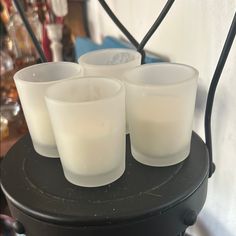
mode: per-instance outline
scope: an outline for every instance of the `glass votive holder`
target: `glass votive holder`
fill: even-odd
[[[112,48],[107,49],[103,49],[89,52],[81,56],[78,61],[81,66],[82,66],[83,70],[83,76],[106,76],[116,78],[123,80],[123,74],[128,70],[141,64],[141,54],[134,50],[130,49]]]
[[[81,71],[81,67],[77,63],[65,62],[50,62],[35,65],[24,68],[19,71],[14,75],[14,79],[17,89],[22,106],[26,121],[33,144],[34,148],[36,152],[43,156],[50,157],[59,157],[58,153],[55,140],[50,121],[44,97],[47,88],[51,85],[56,83],[60,80],[66,79],[73,76],[80,75]]]
[[[189,155],[192,130],[192,124],[194,112],[197,85],[198,71],[192,67],[183,64],[165,63],[156,63],[141,66],[131,70],[125,74],[127,117],[128,115],[129,128],[131,140],[131,148],[132,154],[136,160],[146,165],[155,166],[167,166],[176,164],[184,160]]]
[[[124,80],[123,74],[130,69],[137,67],[141,64],[141,54],[138,52],[132,49],[112,48],[107,49],[103,49],[90,52],[85,54],[80,57],[78,61],[82,68],[84,76],[106,76],[116,78],[122,81]],[[129,133],[128,123],[126,118],[126,133]]]
[[[61,161],[65,177],[70,182],[76,185],[88,187],[95,187],[108,184],[116,180],[122,175],[125,169],[125,91],[123,83],[118,80],[109,78],[89,77],[84,77],[79,79],[75,78],[65,82],[58,83],[48,88],[46,95],[46,101],[51,120]]]

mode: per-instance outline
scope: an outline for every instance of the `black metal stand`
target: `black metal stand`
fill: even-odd
[[[143,236],[172,236],[179,235],[195,222],[198,214],[202,208],[206,198],[209,166],[207,149],[200,137],[193,133],[191,147],[191,153],[185,161],[177,165],[161,168],[145,166],[135,161],[131,155],[129,138],[127,135],[127,160],[125,173],[119,180],[107,186],[96,188],[83,188],[71,184],[65,180],[59,159],[48,158],[40,156],[34,151],[29,135],[20,140],[9,152],[3,160],[1,170],[1,186],[5,195],[14,218],[18,220],[17,224],[22,232],[23,227],[27,236],[69,236],[79,235],[86,236],[94,235],[98,236],[119,235],[128,236],[132,235]]]

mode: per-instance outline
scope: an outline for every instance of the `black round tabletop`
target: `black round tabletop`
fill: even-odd
[[[134,160],[131,154],[129,136],[127,136],[126,165],[126,169],[124,175],[119,179],[113,183],[106,186],[95,188],[88,188],[76,186],[70,183],[65,179],[60,161],[60,159],[49,158],[41,156],[34,151],[29,134],[22,138],[8,153],[4,159],[1,166],[1,186],[6,196],[17,208],[38,219],[50,222],[60,222],[79,225],[96,225],[117,223],[125,221],[128,219],[139,219],[156,214],[160,214],[173,205],[177,204],[192,194],[201,184],[208,174],[208,155],[205,143],[201,139],[197,134],[193,132],[191,144],[191,150],[190,154],[186,160],[176,165],[168,167],[151,167],[143,165]]]

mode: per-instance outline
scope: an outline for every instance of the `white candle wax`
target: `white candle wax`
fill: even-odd
[[[136,119],[132,126],[134,130],[133,133],[133,139],[132,143],[133,147],[146,156],[156,158],[154,157],[167,156],[172,155],[180,151],[185,148],[189,137],[186,137],[186,129],[182,129],[183,125],[181,121],[160,121],[148,119]]]
[[[45,111],[46,107],[40,107],[39,105],[37,111],[34,107],[26,106],[25,107],[24,112],[28,114],[27,115],[26,118],[29,129],[31,136],[35,143],[36,144],[44,146],[55,146],[56,144],[51,125],[50,119],[46,110]]]
[[[58,157],[58,153],[49,115],[48,112],[45,101],[45,93],[47,89],[51,86],[55,84],[60,80],[65,80],[73,76],[81,76],[81,67],[75,63],[65,62],[49,62],[30,66],[19,71],[14,75],[14,79],[27,123],[32,140],[34,148],[36,152],[43,156],[50,157]]]
[[[130,127],[132,130],[132,145],[135,150],[145,156],[152,158],[159,157],[163,157],[173,155],[180,152],[185,149],[189,142],[189,130],[191,126],[191,122],[186,115],[185,110],[187,113],[186,105],[186,101],[184,104],[179,98],[175,97],[166,97],[150,97],[146,100],[144,99],[139,103],[140,107],[131,112],[131,117]]]
[[[99,124],[101,125],[89,123],[83,123],[83,126],[75,127],[73,132],[62,132],[58,131],[57,140],[59,151],[64,168],[76,174],[83,175],[95,175],[105,173],[111,171],[118,166],[122,156],[124,155],[119,147],[123,145],[120,143],[125,141],[120,131],[116,128],[114,128],[109,125]]]

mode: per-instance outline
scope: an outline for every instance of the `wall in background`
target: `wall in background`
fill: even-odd
[[[199,85],[194,124],[194,130],[204,139],[203,121],[206,97],[210,82],[221,51],[231,22],[236,8],[236,0],[177,0],[161,26],[148,43],[145,48],[161,55],[167,56],[171,61],[176,62],[189,64],[197,68],[200,73]],[[209,182],[209,188],[207,202],[199,218],[197,225],[191,229],[193,235],[204,236],[231,236],[235,235],[236,229],[236,184],[236,174],[235,170],[236,162],[236,92],[236,42],[234,42],[224,70],[217,90],[213,112],[212,126],[213,138],[213,148],[214,156],[217,168],[217,172]],[[136,39],[140,41],[156,18],[162,8],[166,2],[165,0],[148,0],[144,1],[138,0],[107,0],[107,2],[127,28],[132,32]],[[106,14],[99,4],[97,0],[90,0],[88,3],[89,22],[93,39],[97,42],[100,42],[102,37],[108,35],[119,37],[124,37]]]

